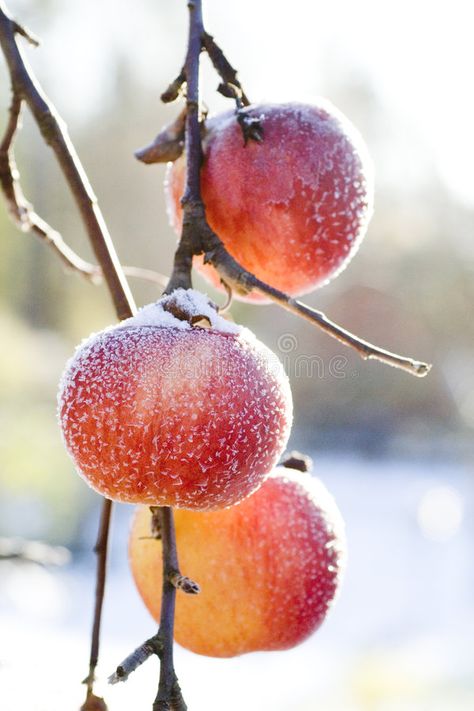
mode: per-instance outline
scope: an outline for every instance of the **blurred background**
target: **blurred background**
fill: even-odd
[[[254,101],[312,100],[324,94],[350,118],[366,139],[376,170],[375,214],[359,254],[338,279],[304,300],[363,337],[389,349],[435,363],[432,373],[423,381],[375,363],[366,363],[331,339],[274,306],[233,305],[232,313],[281,356],[291,380],[297,416],[290,445],[312,455],[315,472],[335,495],[348,525],[349,562],[345,583],[333,613],[316,635],[292,652],[252,655],[230,661],[211,660],[179,650],[176,665],[191,710],[338,711],[461,711],[474,708],[474,529],[474,347],[473,130],[471,2],[401,2],[293,0],[228,3],[205,1],[206,25],[238,68],[247,93]],[[0,537],[38,539],[70,549],[72,559],[60,568],[0,560],[0,700],[5,708],[51,711],[79,706],[84,692],[78,683],[86,675],[93,596],[93,554],[100,500],[75,474],[61,443],[55,415],[56,383],[77,341],[115,320],[107,291],[63,270],[55,255],[30,235],[21,234],[9,223],[4,204],[0,208]],[[150,141],[178,109],[160,105],[159,94],[182,66],[187,28],[186,3],[174,0],[123,2],[11,0],[9,9],[44,40],[40,49],[26,50],[37,75],[65,119],[105,215],[122,263],[169,273],[176,238],[166,218],[162,187],[164,167],[139,165],[132,152]],[[126,544],[131,508],[120,505],[115,514],[100,677],[111,711],[150,708],[157,681],[157,667],[152,660],[120,687],[105,688],[105,678],[130,651],[153,632],[155,626],[135,592],[127,569]],[[80,220],[54,160],[27,114],[15,149],[25,192],[38,211],[84,258],[92,259]],[[229,106],[215,91],[218,82],[204,59],[202,95],[211,112]],[[10,95],[5,64],[0,60],[0,130],[5,125]],[[133,279],[132,288],[139,305],[155,300],[161,291],[155,286]],[[213,294],[197,277],[195,284]]]

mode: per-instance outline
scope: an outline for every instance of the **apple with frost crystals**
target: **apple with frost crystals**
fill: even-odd
[[[221,239],[229,252],[242,266],[270,285],[292,296],[308,293],[338,274],[348,263],[358,249],[372,212],[372,166],[363,141],[349,121],[328,102],[321,100],[316,106],[297,103],[255,105],[244,110],[252,117],[261,117],[264,140],[260,143],[250,139],[244,147],[241,129],[234,112],[222,113],[209,121],[203,147],[204,159],[201,175],[201,187],[208,223]],[[185,160],[183,156],[170,165],[166,183],[167,200],[171,223],[177,232],[181,231],[182,211],[180,200],[184,192]],[[197,267],[216,287],[221,282],[213,266],[203,264],[201,256],[194,259]],[[249,299],[262,301],[261,295],[251,295]]]
[[[218,657],[231,657],[245,652],[288,649],[303,641],[323,622],[338,590],[345,561],[345,539],[342,518],[333,499],[321,482],[307,474],[278,467],[255,493],[239,504],[223,510],[211,512],[175,511],[176,536],[181,571],[199,584],[201,591],[198,596],[178,594],[176,601],[175,637],[180,645],[199,654]],[[151,512],[145,507],[140,507],[135,516],[129,542],[129,560],[137,588],[152,616],[158,621],[160,616],[162,574],[161,541],[150,538]]]
[[[106,497],[119,501],[173,506],[201,510],[215,509],[236,503],[256,489],[274,466],[287,442],[292,418],[292,403],[288,380],[276,356],[248,331],[220,317],[204,295],[194,291],[180,289],[156,303],[144,308],[134,317],[91,337],[81,345],[67,366],[60,385],[58,413],[65,444],[79,472],[93,488]]]

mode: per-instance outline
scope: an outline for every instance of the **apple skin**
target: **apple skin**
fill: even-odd
[[[345,559],[345,539],[342,519],[334,501],[321,482],[304,473],[277,468],[256,492],[239,504],[223,510],[206,513],[187,511],[175,511],[176,536],[181,573],[200,584],[200,595],[186,595],[178,590],[176,604],[175,639],[180,645],[199,654],[217,657],[230,657],[253,651],[289,649],[303,641],[317,629],[326,616],[339,587]],[[140,506],[134,518],[129,545],[129,557],[132,573],[139,592],[151,615],[158,621],[160,614],[162,576],[161,541],[150,539],[150,510]]]
[[[340,273],[358,249],[372,213],[372,165],[361,137],[347,119],[327,101],[321,100],[316,106],[296,103],[255,105],[245,110],[252,116],[262,116],[263,143],[250,140],[244,147],[241,129],[233,112],[223,113],[208,121],[204,147],[204,160],[201,175],[201,186],[208,222],[221,239],[229,252],[242,266],[270,285],[292,296],[298,296],[312,291]],[[170,221],[177,233],[181,232],[182,212],[180,201],[184,191],[185,160],[183,156],[169,166],[165,187]],[[219,276],[212,265],[204,265],[201,257],[196,257],[194,265],[215,286],[221,285]],[[243,300],[264,301],[262,296],[251,294]]]
[[[197,327],[181,328],[147,326],[111,328],[93,337],[80,348],[67,367],[59,392],[59,419],[66,446],[80,474],[100,494],[117,501],[181,507],[203,510],[219,508],[238,502],[257,488],[276,463],[287,442],[292,418],[292,403],[288,380],[276,356],[245,329],[241,335]]]

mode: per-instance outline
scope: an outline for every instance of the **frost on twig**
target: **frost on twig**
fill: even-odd
[[[145,662],[148,658],[154,654],[159,654],[158,644],[160,643],[156,634],[154,637],[146,641],[137,648],[120,663],[113,674],[109,676],[108,681],[110,684],[114,684],[126,681],[129,675]]]

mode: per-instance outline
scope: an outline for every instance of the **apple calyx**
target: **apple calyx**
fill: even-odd
[[[192,289],[185,289],[180,287],[156,301],[139,309],[136,315],[122,322],[115,328],[122,329],[140,326],[171,327],[182,329],[207,328],[229,334],[238,335],[245,330],[233,322],[225,318],[218,313],[218,307],[204,294]]]
[[[189,323],[191,326],[208,327],[212,326],[211,316],[206,308],[206,313],[201,313],[199,307],[192,298],[183,298],[182,290],[176,290],[168,296],[164,297],[161,301],[161,305],[164,311],[171,313],[176,319]],[[206,304],[217,313],[217,306],[208,299]]]

